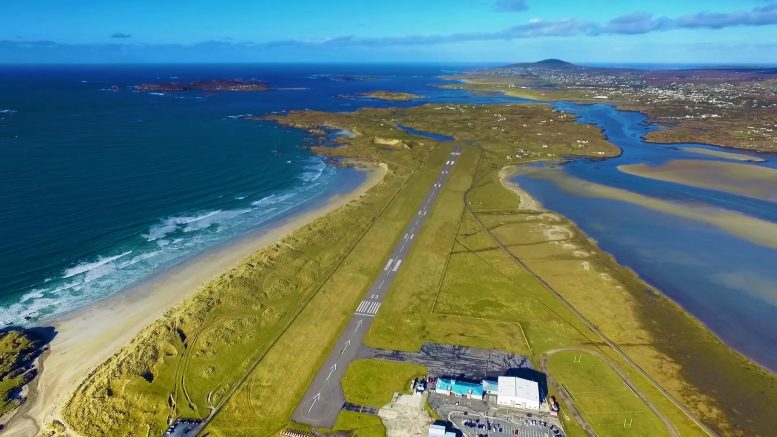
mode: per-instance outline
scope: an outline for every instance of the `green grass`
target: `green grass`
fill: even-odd
[[[354,437],[384,437],[386,434],[386,430],[380,418],[376,416],[348,411],[343,410],[340,414],[335,425],[331,431],[335,432],[340,431],[350,431]]]
[[[33,374],[25,372],[25,369],[38,354],[43,344],[42,340],[33,334],[20,329],[0,330],[0,416],[13,410],[19,405],[17,395],[21,388],[31,380]]]
[[[565,387],[573,397],[576,406],[586,418],[586,420],[600,436],[654,436],[667,435],[667,430],[661,421],[649,408],[623,381],[610,367],[597,357],[572,351],[556,353],[549,358],[548,366],[557,381]],[[624,421],[632,425],[624,428]],[[574,362],[577,355],[579,362]]]
[[[427,376],[427,369],[423,366],[404,363],[378,360],[356,360],[350,364],[344,376],[342,383],[343,390],[347,401],[356,404],[380,408],[389,403],[392,399],[394,393],[409,393],[411,379]]]

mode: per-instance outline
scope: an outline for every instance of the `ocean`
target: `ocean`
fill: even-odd
[[[303,210],[318,199],[355,188],[365,176],[361,172],[331,166],[305,148],[312,143],[307,133],[270,123],[242,120],[238,115],[259,115],[296,109],[350,111],[362,106],[384,106],[391,103],[345,96],[378,89],[436,94],[441,99],[463,92],[428,87],[442,74],[456,71],[457,66],[241,65],[114,65],[110,66],[5,66],[0,69],[0,240],[0,325],[30,325],[95,301],[216,246]],[[143,93],[132,90],[139,83],[236,78],[265,80],[273,90],[256,93]]]

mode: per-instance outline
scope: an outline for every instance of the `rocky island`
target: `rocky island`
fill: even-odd
[[[183,92],[194,91],[217,92],[227,91],[228,92],[262,92],[270,89],[265,82],[250,80],[230,80],[218,79],[218,80],[186,82],[171,82],[145,83],[134,86],[135,90],[143,92]]]

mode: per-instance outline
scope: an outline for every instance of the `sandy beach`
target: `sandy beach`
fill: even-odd
[[[540,211],[544,210],[541,203],[524,190],[520,188],[518,184],[512,181],[510,178],[515,175],[519,168],[515,166],[503,167],[499,172],[499,178],[501,183],[507,188],[514,192],[519,197],[519,209],[531,211]]]
[[[40,364],[40,375],[31,383],[29,401],[17,411],[3,434],[11,436],[34,436],[53,420],[58,420],[61,408],[84,378],[97,366],[119,350],[144,328],[159,318],[167,311],[193,295],[206,283],[216,278],[251,254],[279,240],[299,228],[360,197],[382,180],[387,171],[386,165],[362,169],[367,175],[365,180],[355,191],[330,197],[317,205],[291,217],[280,220],[235,241],[206,252],[154,276],[136,285],[52,321],[57,333]]]

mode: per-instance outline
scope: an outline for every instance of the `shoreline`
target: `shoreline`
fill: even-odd
[[[78,386],[94,369],[125,346],[143,329],[198,292],[202,286],[227,272],[248,256],[278,241],[298,229],[363,196],[368,190],[382,181],[389,168],[384,164],[356,167],[367,174],[365,180],[354,190],[325,197],[289,217],[280,219],[238,238],[197,255],[173,267],[82,308],[63,314],[52,321],[57,334],[40,360],[38,366],[40,373],[30,385],[30,398],[11,417],[4,431],[10,435],[34,435],[54,419],[63,422],[60,417],[60,409]]]
[[[651,283],[632,268],[621,264],[613,254],[602,249],[596,240],[581,229],[577,225],[573,220],[559,212],[546,208],[527,191],[520,187],[520,185],[509,179],[516,174],[521,164],[503,167],[499,172],[499,179],[503,186],[516,194],[520,201],[519,209],[536,212],[545,212],[557,215],[565,220],[573,226],[576,232],[588,240],[606,257],[614,264],[632,274],[640,281],[675,305],[683,314],[694,322],[726,348],[743,359],[750,364],[771,375],[777,375],[770,369],[753,358],[745,354],[732,345],[722,339],[718,334],[679,303]],[[525,200],[527,206],[521,206]]]
[[[679,144],[709,146],[726,150],[732,150],[760,154],[773,154],[777,152],[773,150],[769,150],[761,148],[750,148],[720,143],[708,143],[698,140],[688,141],[663,139],[659,141],[648,137],[651,133],[662,131],[678,130],[680,128],[667,126],[656,119],[643,108],[629,107],[627,102],[623,100],[607,100],[603,101],[576,99],[554,99],[552,98],[540,100],[520,96],[507,90],[499,90],[492,90],[506,96],[519,99],[530,100],[533,101],[524,103],[544,103],[549,104],[569,102],[582,105],[590,105],[603,104],[608,105],[619,111],[639,113],[645,117],[644,124],[655,126],[655,129],[644,134],[641,138],[645,143],[670,146]],[[467,79],[455,79],[465,84],[461,89],[473,92],[476,90],[466,89]]]

